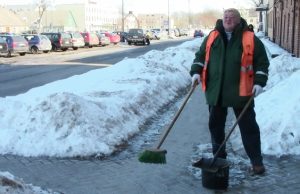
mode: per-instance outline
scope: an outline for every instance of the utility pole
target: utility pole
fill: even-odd
[[[122,30],[124,33],[124,0],[122,0]]]
[[[260,27],[259,25],[260,31],[262,31],[262,26],[263,28],[262,23],[262,11],[260,11],[259,13],[259,17]],[[260,0],[260,1],[259,5],[262,6],[263,4],[263,0]]]
[[[169,11],[170,7],[169,4],[169,0],[168,1],[168,35],[170,35],[170,15]]]
[[[192,28],[191,27],[191,13],[190,4],[190,0],[188,0],[188,29]]]

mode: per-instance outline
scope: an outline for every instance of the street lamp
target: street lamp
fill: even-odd
[[[168,1],[168,35],[170,35],[170,19],[169,6],[169,0]]]
[[[122,30],[124,33],[124,0],[122,0]]]
[[[190,0],[188,0],[188,29],[192,28],[191,27],[191,13],[190,4]]]

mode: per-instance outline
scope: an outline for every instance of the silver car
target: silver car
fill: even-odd
[[[17,35],[0,35],[0,37],[6,41],[7,45],[7,51],[5,52],[7,57],[11,57],[14,54],[18,54],[22,56],[24,56],[29,50],[28,44],[24,37]]]
[[[52,48],[51,42],[48,37],[44,35],[34,34],[22,34],[23,37],[27,40],[29,47],[29,51],[34,54],[36,54],[40,52],[48,53]]]
[[[85,45],[84,39],[80,32],[69,32],[72,38],[72,46],[73,50],[77,50],[79,48],[83,48]]]

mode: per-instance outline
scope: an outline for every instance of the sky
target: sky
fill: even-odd
[[[131,136],[140,132],[139,127],[149,118],[153,117],[161,107],[174,99],[178,91],[190,86],[191,80],[189,70],[195,53],[203,39],[197,38],[192,41],[188,41],[176,47],[167,48],[163,51],[152,50],[145,54],[136,58],[127,58],[107,68],[93,70],[81,75],[76,75],[66,79],[57,81],[32,89],[25,93],[14,96],[0,98],[0,154],[12,154],[24,156],[56,156],[60,157],[85,156],[101,154],[109,155],[115,150],[117,145],[125,141]],[[300,155],[300,121],[295,115],[300,115],[300,94],[299,90],[300,78],[300,59],[293,57],[287,52],[265,38],[261,38],[269,54],[279,53],[277,58],[270,59],[269,78],[264,92],[255,98],[255,108],[257,120],[261,130],[262,148],[262,154],[278,156],[291,154]],[[239,130],[235,130],[229,140],[235,150],[243,149],[240,136]],[[0,176],[15,180],[19,180],[8,172],[0,172]],[[39,187],[29,186],[22,182],[29,190],[39,190]],[[206,147],[200,143],[200,147]],[[0,191],[4,188],[0,186]]]
[[[251,0],[192,0],[151,0],[149,3],[149,0],[123,0],[124,6],[124,10],[127,12],[129,11],[133,11],[133,13],[162,13],[167,14],[169,9],[170,13],[177,11],[183,11],[188,12],[189,10],[192,12],[198,12],[209,9],[213,9],[222,11],[225,8],[234,7],[241,8],[239,7],[248,8],[254,5]],[[0,4],[27,4],[32,3],[38,1],[36,0],[0,0]],[[48,0],[51,1],[55,1],[61,3],[74,3],[82,0]],[[121,7],[122,0],[114,0],[110,2],[114,4],[119,4]],[[169,1],[169,6],[167,5]]]

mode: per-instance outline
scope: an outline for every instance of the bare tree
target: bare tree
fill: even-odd
[[[251,2],[257,7],[261,5],[262,3],[263,5],[263,0],[248,0]]]
[[[215,24],[217,20],[217,19],[222,18],[222,12],[215,10],[208,10],[197,14],[193,16],[193,24],[195,27],[202,28],[207,28],[209,29],[214,28]]]
[[[174,21],[174,25],[178,28],[188,28],[189,26],[188,27],[189,23],[189,14],[185,12],[176,12],[172,14],[172,17]]]
[[[36,6],[38,10],[38,16],[37,20],[38,24],[38,30],[40,33],[41,28],[41,24],[43,15],[44,13],[51,4],[51,1],[47,0],[37,0],[36,2]]]

